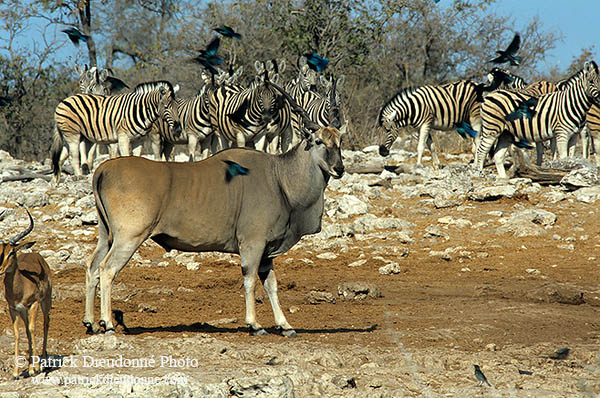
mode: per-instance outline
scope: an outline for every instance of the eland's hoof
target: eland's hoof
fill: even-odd
[[[91,335],[96,334],[96,332],[93,327],[93,325],[89,322],[83,321],[83,324],[86,328],[86,334]]]
[[[251,327],[250,334],[253,336],[265,336],[270,334],[263,328],[257,329],[252,329]]]
[[[298,336],[294,329],[282,329],[281,332],[282,336],[292,338],[297,338]]]

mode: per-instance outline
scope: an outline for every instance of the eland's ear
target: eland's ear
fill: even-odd
[[[343,84],[345,81],[345,75],[340,75],[337,80],[336,83],[338,91],[339,89]]]

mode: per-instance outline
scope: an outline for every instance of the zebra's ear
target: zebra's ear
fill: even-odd
[[[107,69],[105,69],[98,72],[98,79],[103,82],[107,79],[109,72]]]
[[[586,61],[584,65],[584,70],[589,73],[594,72],[598,72],[598,68],[595,62],[593,61]]]
[[[176,84],[173,88],[173,92],[176,93],[180,90],[180,88],[179,84]]]
[[[345,75],[340,75],[337,80],[336,82],[337,88],[338,89],[342,86],[345,80]]]
[[[263,73],[264,69],[264,64],[261,62],[257,60],[256,60],[254,64],[256,72],[259,75]]]
[[[342,137],[343,136],[347,133],[348,121],[347,119],[339,130]]]
[[[285,59],[282,58],[279,62],[278,65],[278,70],[279,74],[281,74],[285,71],[286,67],[286,63]]]
[[[329,86],[331,83],[325,76],[321,75],[320,74],[319,78],[321,85],[327,89],[329,88]]]

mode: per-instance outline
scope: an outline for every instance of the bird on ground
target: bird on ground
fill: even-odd
[[[475,376],[479,382],[478,385],[483,385],[484,383],[491,387],[491,385],[488,381],[486,377],[481,370],[479,366],[480,365],[474,364],[474,370]]]
[[[538,98],[532,97],[528,99],[519,103],[514,111],[505,116],[505,120],[510,121],[514,121],[524,116],[530,119],[537,113],[534,108],[538,103]]]
[[[78,46],[80,40],[87,42],[90,36],[83,34],[81,31],[74,27],[73,27],[68,28],[61,31],[67,34],[69,38],[75,46]]]
[[[119,325],[123,326],[124,331],[128,333],[128,329],[124,322],[123,317],[123,312],[120,310],[116,309],[112,311],[116,322],[116,326],[120,326]]]
[[[228,160],[224,160],[224,162],[228,165],[225,178],[227,183],[229,183],[235,176],[240,175],[246,175],[249,173],[249,169],[242,166],[235,162]]]
[[[328,59],[320,56],[315,52],[311,52],[313,53],[305,53],[304,56],[306,57],[308,66],[312,69],[318,72],[322,71],[327,67],[328,63]]]
[[[570,353],[570,349],[566,347],[564,347],[555,351],[555,353],[549,356],[540,356],[540,358],[545,358],[558,360],[562,360],[566,359],[569,355]]]
[[[461,136],[461,137],[466,138],[467,136],[476,137],[478,133],[476,132],[478,131],[473,130],[470,124],[466,122],[458,122],[460,123],[455,123],[455,127],[457,131]]]
[[[223,59],[217,55],[218,50],[220,45],[220,40],[218,36],[211,41],[205,49],[200,50],[200,55],[191,59],[191,60],[199,63],[208,69],[213,75],[218,74],[218,72],[214,67],[223,64]]]
[[[508,62],[513,66],[517,66],[520,64],[521,58],[515,55],[519,49],[520,45],[520,34],[517,32],[509,45],[506,50],[497,50],[496,53],[500,55],[489,62],[500,64]]]
[[[241,39],[241,34],[238,33],[234,31],[234,29],[228,26],[224,25],[213,29],[215,31],[225,37],[233,38],[237,39]]]

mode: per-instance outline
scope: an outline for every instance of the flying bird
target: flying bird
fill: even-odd
[[[327,67],[328,63],[328,59],[322,57],[314,52],[311,53],[307,53],[303,55],[307,58],[307,63],[310,68],[318,72],[322,71]]]
[[[126,88],[130,87],[124,82],[116,77],[108,76],[105,81],[107,82],[110,93],[114,93]]]
[[[217,36],[211,41],[205,49],[200,50],[200,54],[196,57],[192,58],[192,61],[198,62],[210,71],[214,75],[219,73],[214,67],[223,64],[223,59],[217,55],[218,50],[220,45],[220,38]]]
[[[513,144],[517,147],[523,149],[534,149],[534,145],[533,147],[528,141],[523,139],[519,139],[517,142],[517,140],[513,140]]]
[[[241,39],[241,34],[238,33],[234,31],[234,29],[228,26],[223,25],[223,26],[215,28],[214,31],[215,31],[225,37],[233,38],[237,39]]]
[[[78,46],[80,40],[87,42],[90,36],[83,34],[81,31],[74,27],[70,27],[70,28],[62,30],[62,32],[66,33],[75,46]]]
[[[488,381],[486,377],[481,370],[479,366],[480,365],[474,364],[474,370],[475,376],[479,382],[478,385],[486,384],[491,387],[491,385]]]
[[[473,138],[477,136],[477,131],[473,130],[470,124],[466,122],[462,122],[458,123],[455,123],[455,127],[457,131],[461,136],[462,137],[466,139],[467,135],[473,137]]]
[[[249,173],[249,169],[246,168],[242,166],[235,162],[228,160],[224,160],[224,162],[228,165],[225,178],[226,182],[229,183],[235,176],[240,175],[246,175]]]
[[[538,98],[532,97],[528,99],[519,103],[516,109],[507,115],[505,116],[505,120],[510,121],[514,121],[524,116],[530,119],[537,113],[534,108],[538,102]]]
[[[514,66],[518,66],[520,64],[521,58],[515,55],[519,49],[520,45],[520,37],[519,33],[515,33],[515,35],[513,39],[506,50],[502,51],[501,49],[495,52],[500,55],[489,62],[500,64],[507,62]]]

